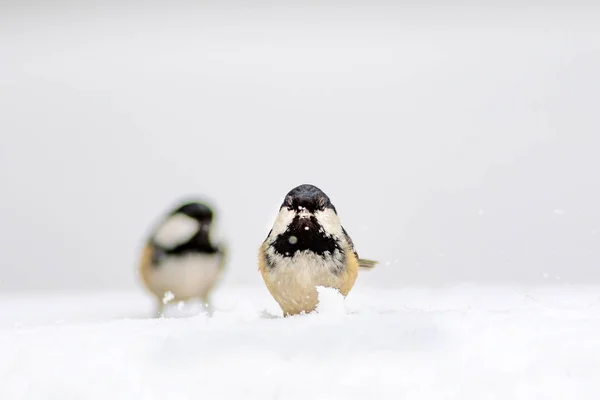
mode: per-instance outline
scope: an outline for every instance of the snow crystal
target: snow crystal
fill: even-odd
[[[163,304],[166,304],[175,298],[174,294],[170,291],[166,291],[164,295],[162,300]]]

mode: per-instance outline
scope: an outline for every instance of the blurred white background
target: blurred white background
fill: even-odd
[[[262,284],[255,264],[258,249],[286,192],[300,183],[314,183],[330,195],[361,256],[382,261],[377,270],[361,276],[364,284],[394,286],[479,282],[565,283],[600,282],[600,11],[573,2],[520,6],[499,1],[476,5],[464,3],[334,3],[316,2],[291,5],[202,3],[194,7],[178,3],[56,3],[52,4],[0,3],[0,291],[132,289],[138,286],[136,271],[138,253],[150,225],[182,197],[196,194],[212,201],[219,211],[220,230],[233,251],[225,282]]]

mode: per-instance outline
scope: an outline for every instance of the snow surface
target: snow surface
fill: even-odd
[[[321,288],[318,313],[284,318],[264,287],[224,287],[215,294],[212,318],[189,306],[170,309],[164,319],[151,318],[153,302],[142,292],[27,295],[0,295],[0,399],[377,399],[600,399],[600,286],[517,287],[513,286],[467,286],[440,288],[406,288],[395,290],[357,287],[344,302],[337,293]]]

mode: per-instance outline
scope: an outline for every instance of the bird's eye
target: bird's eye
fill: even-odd
[[[317,205],[319,209],[323,210],[325,208],[326,202],[324,197],[319,197],[317,200]]]

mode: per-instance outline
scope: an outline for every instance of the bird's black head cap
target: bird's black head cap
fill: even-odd
[[[322,211],[326,209],[332,209],[335,213],[336,210],[330,199],[322,190],[315,186],[310,184],[303,184],[294,188],[287,194],[281,208],[285,207],[290,210],[298,211],[303,208],[312,213],[318,211]]]
[[[184,214],[202,223],[208,223],[212,221],[214,215],[212,209],[208,205],[198,201],[189,201],[182,204],[173,211],[172,211],[171,215],[175,214],[180,213]]]

